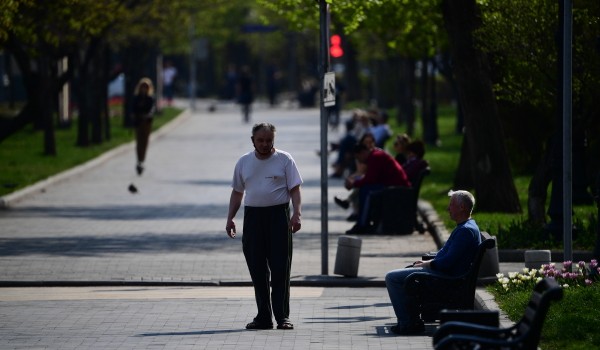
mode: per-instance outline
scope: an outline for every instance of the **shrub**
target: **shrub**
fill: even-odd
[[[508,224],[498,223],[493,227],[483,228],[484,231],[491,232],[496,235],[498,246],[504,249],[520,249],[527,247],[530,249],[562,249],[563,245],[562,239],[557,239],[542,227],[533,224],[522,217],[510,220]],[[582,213],[573,219],[573,242],[575,249],[584,250],[593,250],[596,239],[596,231],[598,223],[596,216],[592,213],[586,214]],[[486,226],[484,221],[480,226]]]

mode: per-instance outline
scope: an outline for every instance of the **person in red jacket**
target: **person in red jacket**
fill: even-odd
[[[357,144],[354,149],[354,153],[357,160],[361,163],[365,163],[367,169],[365,175],[354,177],[348,177],[345,182],[346,189],[360,188],[359,199],[359,219],[356,225],[350,230],[345,233],[352,234],[373,233],[374,229],[370,224],[369,211],[369,197],[371,192],[382,189],[389,186],[411,187],[411,183],[401,165],[390,155],[384,151],[376,148],[370,149],[362,144]]]

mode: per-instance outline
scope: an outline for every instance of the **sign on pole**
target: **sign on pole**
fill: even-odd
[[[325,73],[323,81],[324,81],[323,92],[324,90],[323,98],[323,102],[325,107],[335,106],[335,97],[336,93],[335,80],[335,74],[336,73],[332,72]]]

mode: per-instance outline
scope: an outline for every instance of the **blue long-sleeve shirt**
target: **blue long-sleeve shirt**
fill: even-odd
[[[430,266],[432,270],[438,271],[453,276],[459,276],[467,272],[475,256],[477,249],[482,240],[480,231],[474,219],[470,219],[457,225],[444,245],[437,253]]]

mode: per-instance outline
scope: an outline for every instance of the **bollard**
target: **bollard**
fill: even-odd
[[[531,269],[538,269],[544,264],[549,264],[551,261],[551,250],[526,250],[524,254],[525,267]]]
[[[348,236],[342,236],[338,238],[338,244],[334,269],[334,274],[342,275],[346,277],[356,277],[358,274],[358,270],[360,255],[362,241],[360,238]]]
[[[496,243],[492,249],[487,249],[482,259],[478,275],[478,278],[482,278],[491,277],[496,278],[496,274],[498,274],[500,270],[499,267],[499,259],[497,241],[496,236],[492,236],[486,232],[481,232],[483,239],[493,239]]]

